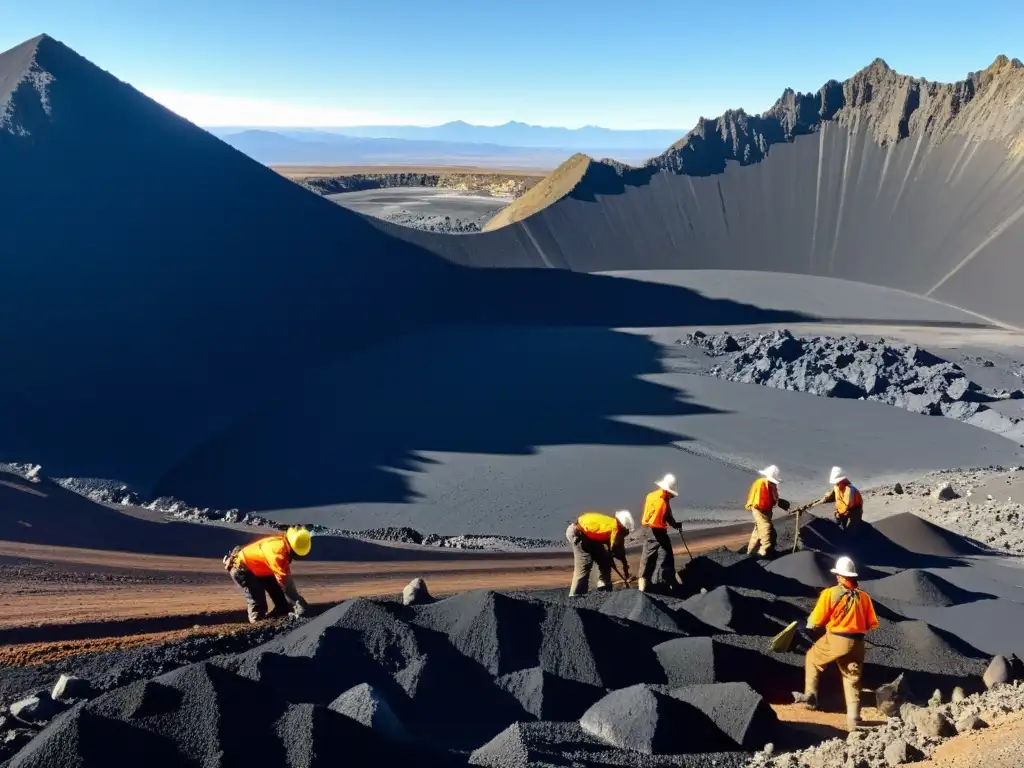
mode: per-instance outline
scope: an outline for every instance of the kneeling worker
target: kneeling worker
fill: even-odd
[[[223,559],[224,565],[237,585],[241,588],[246,601],[249,623],[255,623],[261,619],[286,615],[292,611],[295,617],[302,616],[307,606],[306,602],[297,591],[291,573],[291,562],[295,556],[304,557],[311,550],[311,535],[305,528],[291,527],[284,533],[262,538],[244,547],[237,547]],[[267,615],[267,597],[268,593],[274,605],[274,611]]]
[[[789,502],[779,497],[778,486],[780,480],[779,469],[775,464],[760,471],[760,477],[754,482],[749,490],[745,508],[753,514],[754,526],[747,548],[747,553],[752,554],[756,551],[762,557],[774,557],[777,536],[772,519],[775,505],[786,511],[790,506]]]
[[[871,597],[858,588],[857,575],[853,561],[848,557],[840,557],[831,571],[837,577],[837,586],[823,590],[807,622],[808,629],[825,628],[825,633],[808,651],[805,662],[805,689],[803,693],[793,693],[795,703],[807,705],[811,709],[817,708],[819,676],[828,664],[835,662],[841,672],[847,709],[848,726],[852,730],[860,724],[860,690],[865,654],[864,635],[879,626]]]
[[[859,525],[863,516],[863,500],[860,491],[851,483],[838,466],[833,466],[830,474],[829,483],[833,488],[821,499],[822,503],[835,502],[835,520],[842,530],[847,531]]]
[[[674,590],[677,584],[672,545],[668,533],[668,525],[681,532],[681,525],[674,519],[670,503],[678,494],[675,475],[667,474],[656,483],[656,489],[646,496],[641,523],[643,530],[643,544],[638,585],[640,591],[645,591],[652,582],[652,577],[657,570],[660,578],[653,583],[663,585],[665,589]]]
[[[624,579],[628,580],[630,575],[625,553],[625,537],[635,529],[635,522],[630,512],[621,509],[613,517],[594,512],[583,513],[567,527],[566,536],[572,548],[574,559],[574,569],[570,597],[587,593],[592,568],[596,561],[599,576],[597,586],[599,590],[611,591],[612,586],[611,577],[613,558],[622,561]]]

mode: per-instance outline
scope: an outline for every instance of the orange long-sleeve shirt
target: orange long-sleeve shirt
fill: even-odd
[[[819,627],[824,626],[828,632],[846,635],[863,635],[879,626],[873,603],[869,595],[859,589],[851,591],[840,585],[822,591],[817,603],[808,620],[808,625]]]
[[[765,477],[760,477],[755,480],[750,489],[747,500],[744,508],[751,511],[757,510],[766,513],[771,512],[779,500],[778,490],[776,485],[769,482]]]
[[[239,558],[256,577],[264,577],[273,575],[279,584],[283,585],[290,575],[291,570],[290,555],[290,549],[284,535],[275,535],[260,539],[244,547],[239,554]]]
[[[647,495],[645,501],[641,524],[648,527],[665,529],[670,525],[675,526],[676,522],[673,517],[670,502],[671,494],[659,488]]]

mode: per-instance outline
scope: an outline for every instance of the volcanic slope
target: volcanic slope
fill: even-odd
[[[64,763],[84,766],[118,764],[139,748],[159,749],[167,765],[232,764],[257,758],[288,766],[329,764],[346,756],[360,764],[371,759],[432,765],[467,764],[504,768],[541,764],[648,766],[739,766],[770,741],[780,750],[803,745],[807,737],[780,722],[770,705],[786,703],[802,683],[807,638],[799,633],[790,653],[769,653],[769,639],[789,622],[807,616],[818,590],[784,576],[769,577],[757,560],[720,554],[696,557],[683,575],[715,569],[718,588],[686,600],[627,590],[569,599],[564,590],[530,593],[477,590],[421,605],[403,606],[388,600],[350,599],[252,649],[226,654],[106,691],[86,703],[54,705],[64,710],[9,762],[13,768]],[[956,636],[894,613],[880,594],[876,600],[881,626],[869,647],[863,685],[869,689],[905,673],[910,693],[926,697],[937,688],[947,699],[955,686],[979,692],[989,657]],[[828,711],[843,711],[837,674],[823,680],[821,705]],[[914,564],[942,569],[966,567],[959,559],[912,555]],[[994,624],[1007,601],[984,600],[971,603]],[[883,546],[881,559],[861,565],[885,570],[894,564]],[[761,589],[782,581],[791,588],[785,598]],[[889,594],[906,598],[916,587],[892,583]],[[946,589],[944,602],[956,604],[958,593]]]
[[[447,240],[377,223],[314,195],[248,158],[44,35],[0,55],[0,165],[5,169],[0,201],[4,225],[4,257],[0,263],[0,346],[4,351],[0,460],[38,462],[53,476],[116,478],[146,492],[173,462],[273,393],[289,392],[305,375],[385,338],[419,330],[438,320],[618,326],[668,323],[705,313],[787,321],[796,313],[763,311],[726,301],[704,301],[686,289],[547,270],[517,270],[507,281],[453,265],[417,243]],[[535,298],[527,307],[517,300],[524,293]]]
[[[949,85],[900,75],[879,59],[844,82],[829,81],[816,94],[785,92],[770,110],[756,117],[738,109],[700,122],[682,140],[638,169],[576,156],[490,222],[485,240],[507,264],[542,264],[589,271],[625,269],[747,269],[837,277],[919,293],[1016,326],[1024,325],[1024,313],[1014,289],[1024,278],[1024,263],[1018,258],[1024,239],[1024,65],[1001,55],[987,68]]]

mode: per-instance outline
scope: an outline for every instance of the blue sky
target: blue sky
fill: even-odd
[[[0,50],[45,31],[99,65],[201,125],[270,125],[435,124],[456,119],[493,125],[512,119],[544,125],[690,129],[700,115],[714,117],[732,106],[758,112],[769,107],[785,86],[811,91],[830,78],[844,79],[879,55],[901,72],[947,82],[988,65],[998,53],[1024,58],[1024,3],[1019,0],[844,2],[738,0],[711,3],[673,0],[295,0],[4,0],[0,6]]]

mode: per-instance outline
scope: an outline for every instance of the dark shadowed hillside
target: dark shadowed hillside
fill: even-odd
[[[725,318],[793,319],[795,313],[766,313],[728,301],[691,302],[691,290],[603,277],[525,269],[503,280],[447,263],[441,239],[371,222],[297,186],[167,110],[51,38],[42,35],[0,56],[0,164],[2,168],[3,258],[0,262],[0,341],[5,371],[0,380],[0,460],[37,461],[54,475],[115,477],[145,488],[199,444],[266,400],[289,395],[303,378],[385,338],[426,327],[436,320],[527,324],[622,325],[678,320],[702,306]],[[351,370],[338,381],[371,375],[373,371]]]

